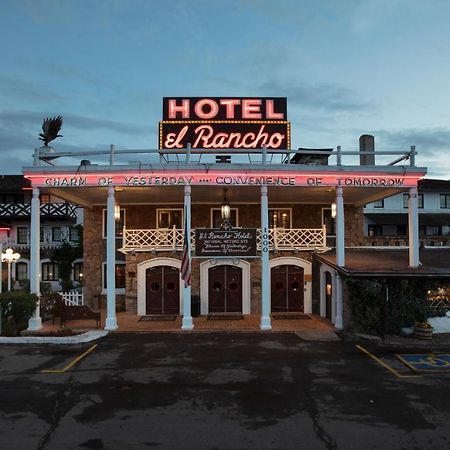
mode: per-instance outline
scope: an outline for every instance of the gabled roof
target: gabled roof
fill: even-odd
[[[446,191],[450,191],[450,180],[430,179],[422,179],[417,182],[419,183],[418,184],[419,190],[433,190]]]
[[[9,191],[7,192],[16,191],[21,191],[25,187],[31,187],[31,182],[22,175],[0,175],[0,191]]]

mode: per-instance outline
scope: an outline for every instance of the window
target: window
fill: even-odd
[[[45,238],[44,232],[44,228],[42,227],[40,227],[40,242],[44,242]]]
[[[371,225],[368,225],[368,236],[373,237],[378,236],[382,236],[383,234],[383,229],[382,225],[373,224],[369,224]]]
[[[418,194],[418,208],[424,208],[424,195],[422,194]],[[408,208],[408,206],[409,194],[403,194],[403,208]]]
[[[21,281],[23,281],[28,279],[28,267],[27,263],[23,262],[17,262],[16,265],[16,280]]]
[[[443,209],[450,209],[450,194],[440,194],[440,208]]]
[[[325,225],[326,229],[326,235],[329,236],[335,236],[336,234],[336,223],[335,218],[332,217],[331,208],[322,208],[322,225]]]
[[[80,239],[79,233],[79,229],[75,227],[70,227],[69,230],[69,240],[72,242],[79,242],[79,237]]]
[[[60,242],[62,239],[62,232],[61,227],[52,227],[52,241],[55,242]]]
[[[45,203],[50,203],[50,195],[48,194],[41,194],[40,197],[40,201],[42,204]]]
[[[42,264],[42,281],[58,281],[59,279],[59,268],[57,264],[53,262],[47,262]]]
[[[120,219],[116,221],[115,222],[115,237],[120,239],[123,235],[123,227],[125,226],[126,222],[126,213],[125,209],[120,208]],[[106,238],[107,234],[107,211],[105,208],[103,211],[103,238]]]
[[[291,209],[269,209],[269,228],[291,228]]]
[[[221,214],[221,209],[219,208],[212,208],[211,211],[211,227],[216,229],[220,228],[223,221]],[[231,208],[230,213],[230,220],[232,227],[237,227],[239,226],[238,221],[238,208]]]
[[[125,273],[125,267],[126,269],[125,263],[117,263],[116,261],[115,270],[115,288],[118,289],[125,289],[126,280]],[[107,287],[107,264],[103,262],[103,287],[106,291]]]
[[[79,282],[81,282],[83,278],[83,262],[75,262],[73,265],[73,280]]]
[[[28,227],[17,227],[17,243],[20,244],[28,244]]]
[[[384,199],[380,200],[379,200],[375,202],[373,202],[373,207],[376,208],[384,208]]]
[[[178,230],[183,228],[183,209],[157,209],[157,228],[172,228],[175,226]]]
[[[425,236],[442,236],[442,227],[440,226],[420,226],[419,229],[419,234]]]

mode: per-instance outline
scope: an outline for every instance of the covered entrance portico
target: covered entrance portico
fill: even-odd
[[[105,213],[106,281],[107,312],[105,329],[117,329],[115,269],[117,249],[131,257],[145,251],[151,253],[150,260],[157,259],[157,252],[168,252],[181,258],[184,241],[187,246],[187,255],[191,254],[193,227],[209,227],[209,214],[204,215],[204,204],[220,207],[226,187],[229,203],[252,211],[241,218],[239,226],[251,226],[258,229],[258,259],[251,263],[255,268],[248,290],[259,295],[260,329],[272,330],[271,311],[271,251],[294,252],[326,249],[326,231],[319,219],[310,222],[309,226],[290,224],[290,228],[271,226],[269,219],[269,208],[298,208],[297,222],[303,225],[302,210],[309,205],[318,209],[336,204],[336,263],[345,267],[345,217],[344,204],[356,208],[368,203],[409,189],[410,247],[410,267],[418,267],[417,181],[424,173],[423,169],[391,166],[374,167],[314,166],[296,164],[269,164],[265,161],[253,164],[213,164],[207,167],[203,164],[192,163],[186,158],[186,164],[116,165],[112,162],[105,166],[85,165],[81,174],[78,167],[36,167],[25,169],[26,176],[31,179],[33,187],[31,238],[31,287],[33,292],[39,293],[39,215],[39,195],[41,191],[52,193],[61,198],[85,206],[88,215],[107,204]],[[246,305],[245,285],[246,276],[241,267],[241,278],[231,269],[211,270],[205,278],[221,277],[222,285],[227,284],[227,292],[217,289],[216,307],[228,309],[224,301],[229,300],[233,290],[232,309],[239,309],[238,303],[242,301],[242,313],[250,312],[250,307]],[[216,293],[209,283],[203,287],[199,274],[191,270],[192,286],[180,279],[179,294],[183,330],[193,329],[191,310],[191,288],[200,293],[204,313],[204,292],[208,298]],[[183,229],[158,228],[151,218],[145,221],[146,210],[168,206],[183,209]],[[155,282],[152,278],[147,285],[147,272],[137,274],[125,268],[128,279],[125,290],[137,282],[137,314],[147,314],[147,296],[142,294],[142,281],[146,292]],[[116,206],[139,209],[134,218],[127,211],[127,223],[117,236]],[[342,328],[342,298],[338,276],[335,283],[336,301],[335,327]],[[298,278],[290,283],[292,292],[290,296],[300,295],[301,271],[292,268],[284,276]],[[30,329],[41,328],[38,308],[30,322]],[[303,286],[303,308],[306,313],[310,311]],[[288,301],[288,309],[301,308],[301,301],[299,296],[292,307]],[[194,209],[198,210],[197,223],[193,225],[191,214]],[[179,263],[166,265],[180,270],[182,260],[172,257]],[[167,276],[169,269],[161,269],[160,277]],[[86,272],[86,288],[91,274]],[[160,294],[169,295],[172,291],[168,289]],[[157,272],[149,272],[151,278]],[[211,304],[208,299],[207,311]]]

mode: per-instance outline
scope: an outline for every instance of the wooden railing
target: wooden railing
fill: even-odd
[[[84,300],[83,289],[81,288],[76,288],[78,289],[73,289],[68,291],[60,292],[60,294],[65,304],[65,305],[72,306],[80,306],[84,305]]]
[[[166,228],[152,229],[128,229],[124,228],[123,233],[122,252],[137,251],[181,251],[183,244],[183,230],[175,228],[170,229]],[[274,228],[269,230],[269,248],[272,250],[285,250],[289,251],[320,248],[326,248],[326,230],[323,226],[322,228],[303,228],[299,229],[291,228]],[[261,230],[257,229],[257,246],[260,250],[261,236]],[[191,230],[191,240],[192,248],[195,248],[195,231]]]

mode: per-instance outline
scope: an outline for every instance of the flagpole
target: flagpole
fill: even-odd
[[[183,302],[183,307],[182,330],[191,330],[194,328],[193,321],[191,314],[191,186],[187,185],[184,188],[184,219],[185,223],[184,232],[184,237],[183,254],[181,272],[181,277],[184,281]]]

